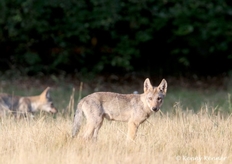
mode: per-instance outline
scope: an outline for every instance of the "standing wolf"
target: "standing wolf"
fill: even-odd
[[[135,140],[137,130],[140,124],[144,122],[153,112],[157,112],[160,108],[163,102],[164,97],[167,91],[167,83],[165,79],[162,80],[158,87],[153,87],[151,84],[149,79],[147,78],[144,83],[144,94],[121,94],[109,92],[97,92],[89,95],[82,99],[77,106],[77,109],[75,114],[73,127],[72,134],[73,138],[79,132],[81,124],[82,117],[82,113],[84,113],[87,122],[84,137],[84,139],[90,139],[93,137],[97,139],[98,132],[103,122],[104,118],[111,120],[128,122],[128,130],[127,139]]]
[[[20,118],[21,115],[27,116],[30,112],[31,115],[33,115],[33,113],[38,111],[41,110],[52,113],[56,113],[58,111],[57,110],[54,106],[50,96],[50,89],[48,86],[40,95],[28,97],[21,97],[8,94],[3,94],[5,93],[0,94],[0,117],[6,116],[8,113],[12,113],[16,118]]]

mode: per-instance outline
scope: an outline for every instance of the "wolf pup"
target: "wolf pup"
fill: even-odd
[[[33,112],[34,113],[40,110],[52,113],[56,113],[58,111],[57,110],[54,106],[50,96],[50,89],[48,86],[40,95],[27,97],[21,97],[8,94],[3,94],[5,93],[0,94],[0,117],[4,117],[5,116],[9,113],[11,113],[17,118],[21,118],[19,117],[23,115],[26,116],[29,114],[33,116]]]
[[[154,112],[158,112],[162,104],[167,91],[167,83],[165,79],[162,80],[158,87],[153,87],[151,84],[149,79],[147,78],[144,83],[144,94],[123,94],[108,92],[97,92],[89,95],[85,97],[78,103],[77,108],[75,114],[72,132],[72,137],[75,137],[78,132],[79,132],[81,123],[83,112],[86,118],[86,127],[83,138],[87,140],[92,138],[96,140],[97,138],[98,132],[102,125],[104,118],[113,121],[121,121],[128,122],[128,130],[127,139],[131,140],[135,140],[137,130],[140,124],[141,124]]]

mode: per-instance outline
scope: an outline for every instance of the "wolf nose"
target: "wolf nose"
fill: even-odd
[[[152,110],[156,112],[160,109],[156,107],[153,107]]]

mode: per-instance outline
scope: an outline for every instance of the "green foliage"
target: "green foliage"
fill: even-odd
[[[0,43],[2,58],[0,61],[0,67],[2,70],[12,68],[11,63],[14,67],[23,67],[25,74],[49,73],[58,72],[61,70],[68,72],[98,72],[110,70],[115,71],[138,71],[148,66],[152,73],[159,69],[164,73],[170,74],[177,73],[181,73],[183,69],[191,73],[219,73],[231,70],[232,53],[230,49],[232,42],[232,5],[230,1],[226,0],[212,1],[188,0],[182,1],[178,0],[162,1],[145,0],[141,1],[133,0],[124,1],[112,0],[80,0],[76,1],[72,0],[68,1],[58,0],[42,0],[38,1],[28,0],[0,0]],[[220,63],[225,63],[219,68],[214,66]],[[146,65],[152,61],[156,64]]]

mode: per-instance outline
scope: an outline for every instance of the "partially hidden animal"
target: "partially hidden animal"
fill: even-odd
[[[57,113],[57,110],[53,103],[53,102],[50,95],[50,87],[48,87],[39,95],[26,97],[22,96],[16,96],[11,94],[1,93],[0,96],[0,117],[4,117],[10,114],[13,114],[16,118],[20,118],[22,116],[29,116],[27,115],[33,116],[34,113],[40,111],[45,111],[51,113]]]

